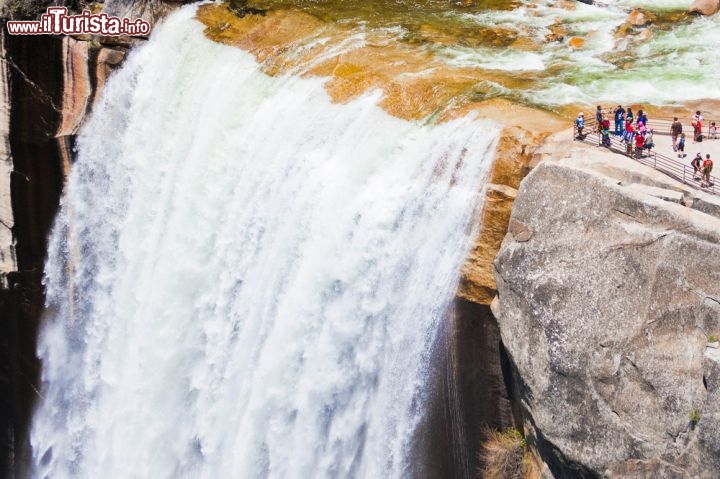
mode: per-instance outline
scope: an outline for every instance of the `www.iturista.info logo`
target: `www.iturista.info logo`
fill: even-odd
[[[12,35],[66,34],[94,34],[106,36],[131,35],[135,36],[149,34],[151,28],[149,23],[141,19],[132,20],[125,18],[111,17],[104,13],[94,14],[88,10],[84,10],[81,14],[73,15],[67,15],[67,7],[48,7],[46,13],[42,15],[39,21],[7,21],[8,33]]]

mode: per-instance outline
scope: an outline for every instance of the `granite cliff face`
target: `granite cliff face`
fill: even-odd
[[[683,188],[649,170],[619,158],[612,165],[567,159],[557,163],[542,163],[524,181],[516,197],[507,235],[494,264],[499,296],[492,306],[515,373],[515,385],[529,442],[540,452],[555,477],[714,477],[720,465],[720,391],[717,343],[711,343],[720,331],[720,218],[700,211],[712,211],[718,200]]]
[[[35,352],[37,333],[44,297],[41,283],[47,236],[59,203],[61,191],[72,162],[74,138],[110,72],[120,64],[129,46],[116,44],[106,46],[94,39],[75,39],[71,37],[29,36],[10,37],[2,35],[2,68],[0,72],[0,145],[3,149],[0,179],[4,185],[0,199],[0,335],[0,389],[2,438],[0,442],[0,471],[9,470],[10,477],[19,473],[26,451],[26,429],[37,393],[36,387],[40,368]]]

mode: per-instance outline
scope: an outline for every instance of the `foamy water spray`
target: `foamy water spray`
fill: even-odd
[[[473,240],[472,224],[498,131],[495,126],[469,119],[425,126],[392,118],[377,107],[375,94],[339,106],[330,103],[320,80],[265,76],[246,53],[206,41],[190,7],[171,16],[109,82],[94,115],[78,139],[79,154],[52,237],[46,274],[48,311],[38,350],[43,362],[42,400],[33,422],[31,436],[35,478],[240,478],[407,477],[411,437],[424,413],[424,394],[432,345],[457,283],[458,270]]]

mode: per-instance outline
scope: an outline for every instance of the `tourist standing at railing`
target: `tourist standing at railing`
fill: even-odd
[[[607,117],[603,116],[602,125],[601,136],[601,140],[600,145],[610,148],[611,147],[610,130],[610,121]]]
[[[674,117],[673,122],[671,126],[671,138],[673,150],[677,153],[677,145],[678,137],[682,132],[682,125],[680,121],[679,123],[678,117]]]
[[[635,138],[635,144],[636,148],[635,153],[638,158],[642,157],[642,153],[644,145],[644,139],[642,135],[636,133]]]
[[[713,163],[711,159],[709,154],[707,154],[702,166],[703,172],[703,179],[701,183],[701,187],[706,187],[711,186],[711,174],[713,167]]]
[[[595,115],[596,122],[596,126],[598,133],[602,134],[602,123],[603,117],[602,108],[599,104],[596,109],[596,117]]]
[[[626,120],[624,137],[623,138],[625,142],[626,150],[626,154],[631,157],[632,152],[634,136],[635,135],[634,128],[630,120]]]
[[[575,126],[577,133],[577,139],[582,140],[585,138],[584,133],[583,135],[584,127],[584,113],[580,112],[582,113],[579,113],[575,121]]]
[[[694,142],[702,141],[702,121],[705,120],[698,109],[693,117],[692,123],[694,130]]]
[[[642,111],[644,110],[639,110],[638,112],[637,125],[640,126],[641,124],[647,126],[648,118],[647,119],[647,114]]]
[[[678,158],[683,158],[687,155],[684,153],[685,145],[685,135],[686,134],[682,133],[680,135],[680,139],[677,146],[678,156]]]
[[[615,129],[615,136],[620,136],[623,134],[624,128],[625,111],[620,104],[614,111]]]
[[[716,122],[712,122],[709,128],[709,138],[712,139],[717,139],[717,131]]]
[[[701,153],[697,153],[691,162],[691,166],[692,166],[694,171],[693,174],[693,178],[696,182],[701,179],[702,169],[702,162],[703,162]]]
[[[626,114],[626,126],[628,122],[631,124],[633,123],[634,119],[634,115],[631,107],[628,107]]]
[[[648,150],[648,154],[649,154],[651,149],[655,146],[653,137],[654,135],[654,131],[651,127],[647,132],[644,137],[644,142],[643,149]]]

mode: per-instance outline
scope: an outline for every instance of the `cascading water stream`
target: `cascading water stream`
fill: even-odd
[[[472,242],[478,204],[498,133],[496,125],[467,118],[427,126],[393,118],[377,107],[378,95],[370,94],[343,105],[331,104],[320,79],[266,76],[247,53],[207,41],[188,6],[169,17],[108,83],[102,98],[78,139],[78,156],[52,237],[46,273],[47,315],[38,350],[43,363],[42,395],[31,429],[35,478],[240,478],[405,477],[410,475],[411,438],[424,414],[424,396],[433,344],[457,284],[458,270]]]

